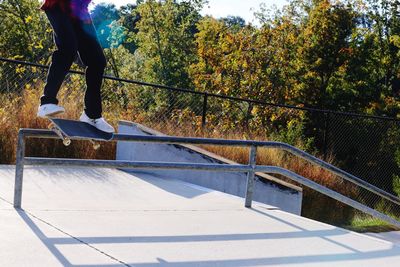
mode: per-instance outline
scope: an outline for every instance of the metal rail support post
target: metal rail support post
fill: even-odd
[[[245,202],[245,207],[250,208],[251,208],[254,188],[255,170],[256,165],[256,161],[257,147],[255,146],[251,146],[250,150],[249,161],[249,166],[253,169],[247,173],[247,184]]]
[[[16,157],[16,168],[15,177],[14,198],[14,207],[17,208],[21,208],[22,197],[23,177],[24,162],[25,146],[25,137],[24,132],[20,130],[18,134],[18,139]]]

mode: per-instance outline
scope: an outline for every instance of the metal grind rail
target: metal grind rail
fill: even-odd
[[[247,183],[245,201],[245,207],[251,208],[255,176],[255,172],[262,172],[282,175],[316,191],[368,214],[387,222],[395,226],[400,227],[400,221],[371,208],[328,188],[286,169],[274,166],[268,166],[256,165],[257,148],[259,147],[280,149],[300,157],[309,162],[337,175],[342,178],[386,199],[391,202],[400,205],[400,200],[399,198],[356,177],[299,149],[287,144],[279,142],[270,142],[239,140],[179,137],[115,134],[112,141],[138,142],[145,143],[184,144],[196,144],[249,147],[249,165],[244,165],[240,164],[234,165],[186,163],[160,162],[96,160],[53,158],[25,157],[25,138],[60,139],[54,132],[48,130],[30,129],[20,129],[18,136],[16,166],[14,198],[14,208],[21,208],[22,201],[23,173],[25,165],[46,166],[60,166],[114,168],[139,169],[190,170],[198,171],[233,172],[242,172],[247,173]]]

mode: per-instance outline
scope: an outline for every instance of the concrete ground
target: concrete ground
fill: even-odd
[[[400,266],[400,247],[394,243],[359,234],[289,214],[272,207],[255,203],[253,210],[244,208],[242,199],[174,180],[168,180],[139,173],[133,175],[116,170],[85,168],[66,169],[53,167],[49,168],[26,167],[24,175],[23,210],[16,210],[12,207],[14,176],[14,166],[0,166],[0,266],[386,266]]]

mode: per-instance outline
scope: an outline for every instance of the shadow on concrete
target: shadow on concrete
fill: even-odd
[[[271,257],[248,259],[225,260],[207,261],[197,261],[175,262],[170,262],[157,257],[158,263],[129,263],[128,266],[148,267],[155,266],[169,266],[186,267],[190,266],[211,267],[219,266],[228,267],[259,266],[276,266],[294,264],[298,264],[335,263],[339,266],[344,266],[339,263],[343,261],[371,260],[384,257],[398,256],[399,251],[394,249],[354,254],[345,253],[341,254],[317,255],[284,257]],[[121,265],[107,265],[107,267],[119,266]],[[97,265],[85,265],[84,267],[95,266]],[[352,266],[357,266],[355,262]],[[360,266],[366,266],[361,264]]]
[[[292,227],[301,231],[309,232],[310,231],[297,225],[282,219],[269,213],[265,212],[253,208],[250,210],[252,210],[264,216],[266,216],[272,219]],[[359,252],[359,251],[351,247],[328,238],[330,235],[323,234],[318,237],[322,239],[335,244],[351,251],[355,252]],[[339,235],[343,235],[349,233],[350,231],[336,227],[336,228],[332,229],[335,230],[338,234]]]
[[[320,231],[290,232],[260,233],[231,234],[213,235],[196,235],[174,236],[142,236],[120,237],[77,237],[87,243],[94,244],[106,244],[110,243],[114,244],[129,243],[172,243],[195,242],[209,242],[232,241],[264,240],[271,239],[287,239],[308,238],[324,236],[335,236],[344,235],[343,231],[329,230],[318,230]],[[53,243],[60,244],[73,244],[75,242],[69,238],[49,238]]]
[[[167,236],[142,236],[120,237],[74,237],[64,232],[60,229],[46,222],[32,214],[23,210],[16,210],[21,218],[63,266],[80,266],[84,267],[93,266],[100,266],[96,264],[74,265],[57,249],[56,245],[72,244],[83,244],[116,261],[115,264],[100,265],[105,267],[120,266],[202,266],[208,267],[215,266],[227,266],[231,267],[242,266],[272,266],[286,264],[336,263],[339,267],[341,262],[345,261],[370,260],[380,258],[396,256],[400,255],[400,247],[394,246],[389,249],[378,251],[362,252],[329,239],[331,237],[345,234],[349,231],[335,228],[328,230],[309,231],[291,223],[261,211],[253,210],[260,214],[264,215],[299,229],[299,231],[293,232],[269,233],[232,234],[216,235]],[[107,254],[94,246],[96,244],[147,243],[156,243],[161,242],[165,243],[184,242],[207,242],[230,241],[274,239],[290,238],[288,239],[304,238],[317,237],[341,246],[351,251],[350,252],[331,254],[319,254],[303,256],[271,257],[228,260],[217,260],[169,262],[161,258],[156,258],[158,262],[140,263],[125,263]],[[49,238],[44,234],[31,218],[31,217],[48,225],[68,237],[62,238]]]
[[[40,229],[27,214],[24,210],[18,209],[16,209],[16,210],[18,214],[21,218],[33,232],[42,242],[47,248],[57,259],[63,266],[72,266],[72,265],[64,255],[56,248],[55,243],[50,240]],[[76,239],[74,243],[77,243]]]
[[[165,191],[185,198],[190,199],[197,197],[204,194],[207,194],[208,192],[204,190],[197,189],[191,186],[182,184],[177,188],[176,184],[173,179],[167,179],[156,174],[144,171],[126,171],[122,170],[125,174],[131,175],[143,181],[159,188]],[[181,183],[183,181],[178,181]]]

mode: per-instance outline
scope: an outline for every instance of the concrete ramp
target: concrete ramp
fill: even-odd
[[[254,203],[254,209],[244,209],[243,199],[175,180],[167,180],[138,172],[130,174],[116,170],[85,168],[42,168],[26,167],[24,174],[23,210],[15,210],[12,206],[14,179],[14,166],[0,166],[0,266],[397,266],[400,261],[400,249],[398,245],[303,218],[264,204]]]
[[[118,141],[117,143],[116,160],[159,162],[191,163],[204,164],[229,165],[235,165],[239,164],[203,149],[197,146],[191,145],[164,144]],[[199,171],[185,170],[147,170],[147,173],[160,176],[164,178],[171,178],[241,197],[245,197],[247,186],[247,173],[233,172]],[[255,201],[278,207],[283,210],[297,215],[301,215],[302,199],[302,188],[288,183],[270,175],[263,173],[256,173],[252,198]],[[166,136],[164,134],[134,122],[120,121],[119,123],[118,132],[123,134],[145,136]]]

